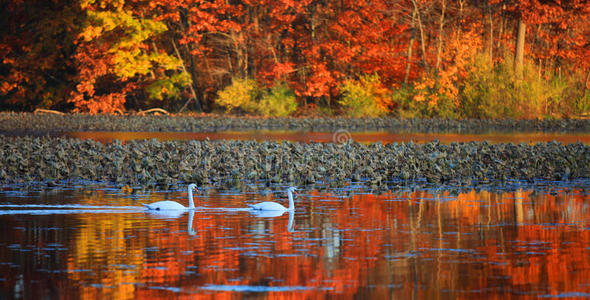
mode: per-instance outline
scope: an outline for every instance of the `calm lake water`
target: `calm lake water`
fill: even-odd
[[[590,297],[590,207],[585,184],[563,186],[556,183],[535,189],[519,188],[512,191],[497,191],[412,189],[391,191],[384,194],[371,194],[353,187],[345,189],[302,189],[296,200],[296,213],[277,216],[260,216],[241,209],[248,203],[271,200],[281,201],[285,196],[283,187],[246,193],[235,193],[207,190],[198,196],[196,211],[177,215],[149,214],[139,207],[141,203],[167,199],[186,203],[187,191],[151,192],[131,192],[125,189],[84,186],[74,187],[70,190],[45,190],[29,191],[4,187],[0,197],[0,298],[50,299],[63,298],[120,299],[221,298],[336,298],[386,299],[491,298]],[[207,209],[217,207],[229,208],[225,210]]]
[[[180,132],[69,132],[64,136],[86,139],[92,139],[102,142],[111,142],[115,139],[125,142],[129,140],[140,139],[181,140],[204,140],[208,138],[212,140],[252,140],[263,141],[268,140],[279,141],[284,140],[302,142],[344,142],[349,139],[359,142],[365,143],[380,142],[384,143],[403,142],[428,142],[437,140],[443,143],[481,141],[488,141],[494,143],[531,143],[557,141],[563,143],[574,143],[578,142],[590,144],[590,133],[564,133],[522,132],[508,133],[494,132],[477,134],[437,133],[423,133],[401,132],[397,133],[387,132],[350,132],[344,131],[324,132],[282,131],[262,130],[260,131],[229,131],[202,133]]]

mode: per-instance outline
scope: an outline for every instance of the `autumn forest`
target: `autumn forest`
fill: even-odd
[[[13,0],[0,2],[0,110],[30,111],[39,108],[88,113],[120,113],[158,107],[174,112],[208,112],[271,116],[344,115],[356,117],[395,116],[405,118],[542,118],[585,117],[590,111],[590,5],[586,0],[284,0],[126,0]]]

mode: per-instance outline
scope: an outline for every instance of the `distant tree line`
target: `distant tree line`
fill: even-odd
[[[405,117],[436,117],[525,118],[579,116],[590,111],[590,4],[584,0],[433,0],[274,0],[151,0],[89,0],[67,1],[12,0],[0,2],[0,109],[30,111],[39,108],[95,113],[111,113],[160,107],[173,111],[226,111],[266,115],[283,115],[313,113],[335,114],[342,113],[354,116],[395,115]]]

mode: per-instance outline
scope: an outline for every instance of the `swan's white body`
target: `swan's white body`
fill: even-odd
[[[270,201],[258,203],[253,205],[249,205],[251,209],[255,210],[272,211],[294,211],[295,208],[294,203],[293,196],[293,192],[297,190],[296,189],[295,187],[291,187],[287,190],[289,202],[289,208],[287,208],[280,204],[275,202],[270,202]]]
[[[272,218],[281,216],[287,211],[285,210],[265,210],[253,209],[249,209],[249,213],[254,216],[261,218]]]
[[[149,210],[181,210],[194,209],[195,207],[193,197],[193,189],[198,191],[196,184],[190,184],[188,187],[188,192],[189,204],[188,208],[177,202],[167,200],[165,201],[160,201],[149,204],[141,203]]]

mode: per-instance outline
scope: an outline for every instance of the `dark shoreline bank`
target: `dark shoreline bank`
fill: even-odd
[[[345,130],[353,132],[364,131],[393,131],[478,133],[491,131],[508,132],[590,132],[590,120],[582,119],[540,120],[462,120],[428,119],[370,118],[361,119],[345,118],[247,118],[227,116],[208,116],[204,117],[182,116],[147,116],[125,115],[126,116],[67,114],[63,115],[23,113],[12,113],[2,112],[0,116],[0,132],[11,135],[55,135],[65,132],[84,131],[181,132],[214,132],[232,130],[240,131],[249,130],[287,130],[332,132],[338,130]]]
[[[422,183],[461,186],[509,182],[513,180],[522,180],[530,182],[537,180],[554,180],[565,181],[589,178],[590,170],[590,146],[582,144],[539,143],[534,145],[522,144],[491,144],[486,142],[452,143],[448,145],[432,142],[423,144],[405,143],[379,144],[362,144],[353,142],[341,144],[318,143],[234,141],[167,141],[147,140],[131,141],[124,144],[117,141],[105,144],[90,140],[44,137],[9,137],[0,135],[0,184],[25,184],[29,182],[43,182],[51,184],[72,180],[87,180],[161,188],[193,182],[210,185],[236,186],[263,181],[268,183],[303,185],[321,182],[336,186],[343,186],[351,182],[360,182],[370,188],[378,189]]]

